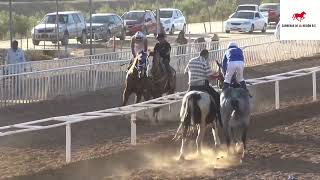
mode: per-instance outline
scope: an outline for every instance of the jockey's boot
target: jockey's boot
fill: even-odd
[[[241,88],[242,88],[248,91],[249,97],[252,98],[252,96],[247,88],[246,83],[245,81],[241,81],[240,84]]]
[[[230,84],[231,83],[224,82],[223,87],[222,91],[223,90],[224,90],[228,88],[229,88]]]

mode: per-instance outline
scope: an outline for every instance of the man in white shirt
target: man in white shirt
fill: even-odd
[[[26,62],[23,50],[19,48],[18,47],[18,42],[15,40],[14,40],[10,49],[8,49],[5,58],[5,64],[8,65],[9,65],[7,71],[8,71],[7,74],[16,74],[24,72],[25,67],[24,64],[19,65],[19,63],[23,63]]]

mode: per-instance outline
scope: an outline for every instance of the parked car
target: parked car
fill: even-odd
[[[175,31],[180,31],[185,30],[186,26],[186,20],[184,16],[180,10],[176,9],[168,8],[164,8],[166,9],[161,9],[159,10],[160,20],[164,28],[164,31],[167,33],[174,34]]]
[[[58,28],[59,35],[59,39],[62,45],[67,45],[70,39],[75,38],[82,44],[86,43],[86,24],[85,20],[83,16],[80,12],[74,11],[70,11],[66,12],[58,12],[59,16],[59,30]],[[50,41],[57,44],[57,35],[56,16],[56,12],[54,13],[49,13],[42,19],[38,25],[33,28],[31,33],[34,46],[35,45],[39,45],[40,41]]]
[[[236,11],[229,16],[229,18],[235,14],[235,12],[236,12],[238,11],[242,11],[246,10],[251,11],[259,11],[259,6],[256,4],[242,4],[237,6]]]
[[[278,24],[278,23],[280,19],[280,3],[264,3],[262,4],[261,4],[259,8],[260,8],[261,13],[266,17],[267,17],[268,24],[272,22],[276,23],[274,24]]]
[[[110,38],[114,36],[120,38],[120,40],[124,40],[125,38],[125,29],[124,24],[122,20],[118,15],[109,13],[107,14],[93,14],[92,17],[92,24],[93,38],[97,40],[98,39],[102,39],[107,42]],[[87,23],[87,29],[88,37],[90,37],[91,33],[90,23],[91,22]]]
[[[225,29],[226,33],[230,33],[230,31],[250,32],[251,33],[256,30],[261,30],[262,32],[266,32],[267,25],[267,21],[266,20],[260,12],[256,11],[236,11],[225,23]]]
[[[252,11],[259,11],[259,6],[255,4],[241,4],[243,5],[238,5],[237,9],[235,10],[237,11],[241,11],[245,10]]]
[[[136,33],[138,31],[140,31],[147,35],[150,33],[153,33],[156,37],[157,31],[157,26],[155,14],[151,11],[149,10],[141,11],[143,10],[139,11],[131,11],[127,12],[122,15],[122,20],[123,18],[126,28],[126,34],[128,35],[132,35]]]

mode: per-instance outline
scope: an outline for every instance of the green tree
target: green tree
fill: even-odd
[[[0,11],[0,37],[1,39],[5,38],[5,37],[7,34],[9,27],[9,22],[8,13],[4,11]]]
[[[115,10],[108,5],[104,5],[106,6],[103,6],[96,10],[97,13],[113,13],[114,11]]]
[[[31,31],[31,28],[28,17],[24,16],[25,15],[20,15],[14,14],[13,19],[13,25],[14,33],[17,34],[23,35],[27,35],[27,31],[28,33],[30,29]]]

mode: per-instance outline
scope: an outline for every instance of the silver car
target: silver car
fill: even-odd
[[[56,19],[56,13],[51,13],[46,15],[41,21],[38,25],[33,28],[31,33],[34,46],[35,45],[39,45],[40,41],[50,41],[53,43],[57,43],[57,39],[60,41],[62,45],[67,45],[70,39],[76,38],[83,45],[86,41],[86,23],[84,18],[80,12],[76,11],[70,11],[68,12],[58,12],[59,26],[57,30]],[[57,38],[57,33],[58,35],[59,38]]]
[[[105,13],[107,14],[93,14],[92,17],[92,35],[95,40],[101,39],[105,41],[107,41],[112,37],[114,36],[119,38],[120,40],[124,40],[125,38],[126,32],[124,24],[122,20],[118,15],[110,13]],[[90,37],[91,33],[90,27],[90,23],[87,23],[87,29],[88,37]]]

